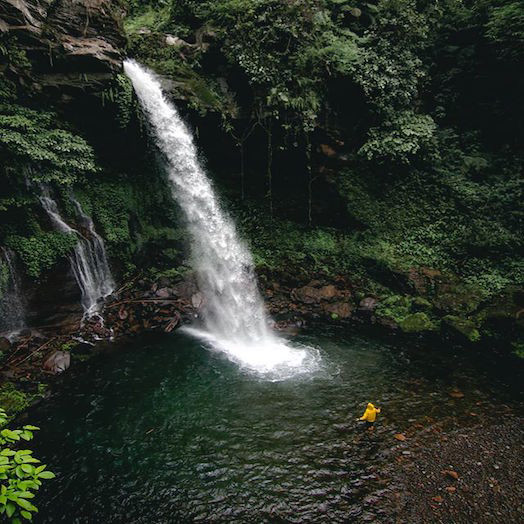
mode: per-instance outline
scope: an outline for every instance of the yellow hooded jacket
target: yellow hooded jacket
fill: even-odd
[[[380,409],[374,407],[373,403],[368,403],[367,407],[362,417],[360,417],[360,420],[370,422],[372,423],[375,422],[377,413],[380,413]]]

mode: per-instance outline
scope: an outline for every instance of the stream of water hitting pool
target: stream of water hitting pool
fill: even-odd
[[[65,222],[59,211],[56,201],[52,198],[47,188],[42,188],[40,199],[42,206],[47,213],[56,229],[61,232],[75,235],[78,239],[73,251],[69,258],[72,270],[81,292],[81,300],[84,311],[84,317],[88,318],[98,315],[102,300],[113,292],[115,285],[110,269],[103,240],[96,231],[92,220],[83,210],[79,202],[71,196],[71,201],[77,212],[79,224],[87,231],[88,238]]]
[[[210,181],[200,163],[192,135],[174,106],[163,94],[160,82],[154,74],[135,62],[129,60],[124,63],[125,72],[131,80],[141,105],[150,122],[158,146],[167,160],[169,179],[174,197],[184,214],[191,240],[192,263],[195,270],[199,286],[205,297],[205,304],[203,308],[203,325],[186,329],[192,334],[204,340],[213,348],[224,352],[230,359],[251,370],[263,373],[275,373],[281,376],[310,369],[315,366],[316,355],[305,348],[294,348],[276,335],[269,326],[269,321],[257,285],[251,254],[239,237],[233,222],[221,206]]]

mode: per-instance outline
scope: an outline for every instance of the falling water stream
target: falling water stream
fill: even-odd
[[[190,328],[191,333],[208,342],[212,348],[225,352],[229,358],[256,372],[273,374],[280,378],[316,367],[316,355],[314,351],[290,346],[272,332],[257,285],[251,254],[239,237],[233,223],[221,206],[210,182],[198,159],[197,150],[190,132],[173,105],[164,97],[159,80],[152,73],[133,61],[127,60],[124,65],[125,71],[131,80],[139,100],[151,124],[158,146],[168,161],[168,174],[174,197],[183,211],[191,237],[192,262],[197,275],[199,286],[205,295],[204,326]]]
[[[8,249],[4,248],[0,248],[0,333],[5,333],[9,337],[15,334],[25,327],[25,310],[20,281],[14,259],[14,254]]]
[[[85,317],[90,318],[99,312],[100,300],[111,294],[114,289],[114,282],[110,269],[103,241],[101,237],[96,233],[92,219],[84,213],[79,203],[72,197],[72,201],[79,216],[80,223],[88,231],[89,237],[84,236],[78,231],[67,224],[60,214],[57,204],[48,191],[44,189],[40,201],[55,227],[58,231],[75,235],[78,239],[73,253],[70,257],[71,268],[81,291],[81,300],[84,311]]]

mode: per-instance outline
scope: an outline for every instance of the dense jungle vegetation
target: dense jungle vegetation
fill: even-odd
[[[194,129],[207,164],[252,248],[261,271],[333,276],[349,275],[365,290],[387,298],[386,311],[401,320],[418,309],[414,301],[420,293],[430,299],[421,325],[433,330],[443,315],[469,325],[469,339],[476,339],[489,302],[515,303],[513,293],[523,282],[522,241],[523,91],[524,7],[521,1],[488,0],[466,1],[383,0],[372,2],[341,0],[121,0],[128,54],[158,72]],[[73,190],[107,242],[115,267],[126,277],[142,271],[154,276],[184,273],[184,237],[153,151],[142,146],[139,137],[148,135],[128,81],[122,73],[96,97],[98,108],[47,102],[24,81],[34,67],[13,35],[1,35],[0,136],[0,243],[17,252],[28,279],[42,279],[73,247],[69,235],[53,231],[37,201],[42,183],[54,188],[67,214],[74,214],[67,197]],[[444,299],[415,288],[404,276],[421,270],[437,272],[447,286]]]

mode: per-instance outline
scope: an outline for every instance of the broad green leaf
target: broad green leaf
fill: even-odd
[[[28,474],[33,474],[35,470],[34,466],[32,466],[28,464],[22,464],[21,467],[24,472]]]
[[[39,478],[47,479],[51,479],[56,477],[57,476],[53,473],[49,471],[43,471],[39,475],[38,474]]]
[[[22,498],[26,498],[26,499],[30,498],[34,498],[35,495],[32,493],[28,491],[21,491],[23,492],[18,492],[18,497]]]
[[[11,517],[14,513],[16,509],[16,506],[13,504],[12,503],[8,503],[6,507],[6,513],[8,518],[12,518]]]
[[[29,511],[36,511],[36,508],[32,503],[25,499],[21,498],[16,501],[19,506]]]

